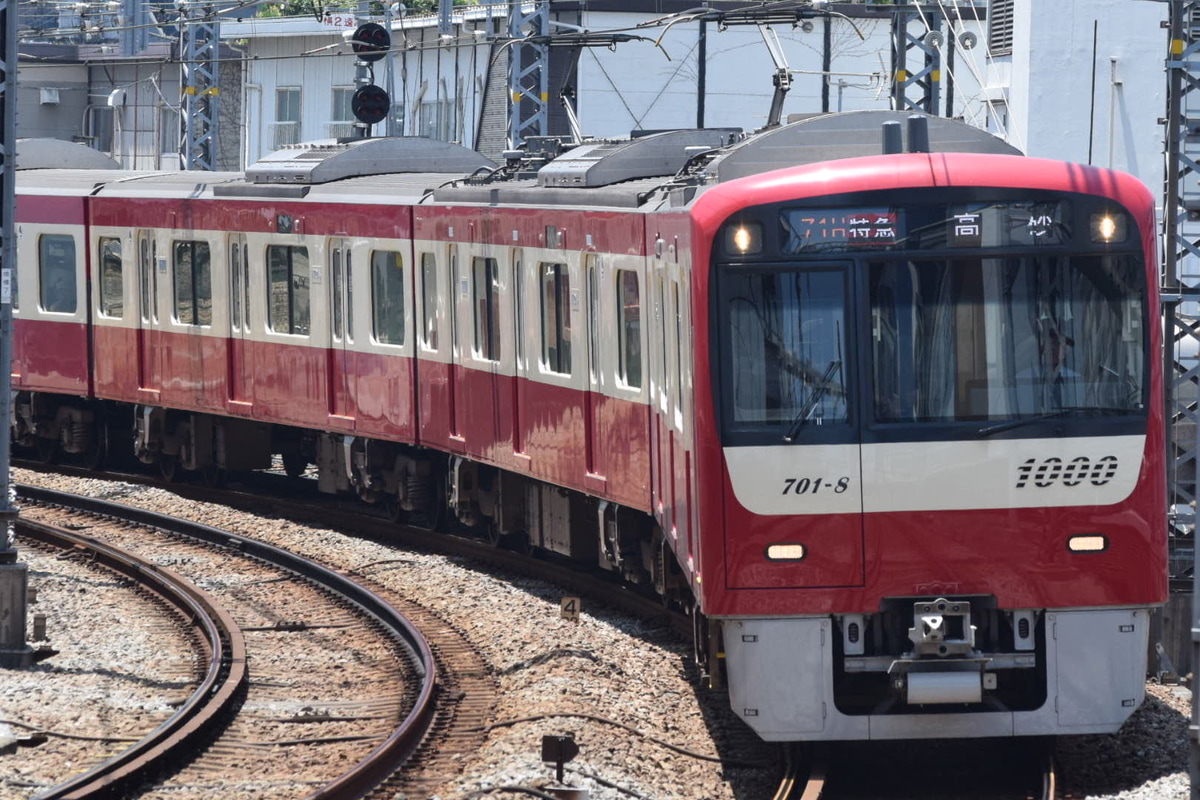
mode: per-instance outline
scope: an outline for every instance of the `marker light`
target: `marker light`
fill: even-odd
[[[1102,534],[1090,534],[1086,535],[1077,535],[1069,537],[1067,544],[1070,551],[1080,553],[1101,552],[1106,550],[1108,546],[1108,542],[1107,537]]]
[[[1098,213],[1092,214],[1090,228],[1092,241],[1106,243],[1120,243],[1125,241],[1127,234],[1126,216],[1122,213]]]
[[[747,255],[760,253],[762,249],[762,228],[760,224],[751,222],[736,224],[731,224],[725,228],[725,239],[724,246],[727,253],[737,255]]]
[[[765,552],[766,558],[772,561],[801,561],[806,555],[806,549],[804,545],[800,543],[781,543],[768,545]]]

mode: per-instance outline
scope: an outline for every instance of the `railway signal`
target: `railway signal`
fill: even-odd
[[[386,91],[378,86],[372,84],[358,88],[351,99],[351,109],[356,119],[368,125],[374,125],[385,119],[390,108],[390,98]]]
[[[351,37],[351,46],[358,59],[365,62],[374,62],[382,59],[390,48],[391,41],[389,33],[382,25],[372,22],[359,25]]]

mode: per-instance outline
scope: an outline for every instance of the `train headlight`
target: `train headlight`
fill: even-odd
[[[724,248],[728,254],[739,255],[750,255],[759,253],[762,249],[762,227],[759,223],[751,222],[733,223],[725,227]]]
[[[1092,242],[1110,243],[1123,243],[1127,237],[1127,222],[1125,214],[1118,212],[1111,213],[1095,213],[1091,215],[1090,231]]]
[[[1102,534],[1085,534],[1083,535],[1075,535],[1068,538],[1067,546],[1070,551],[1078,553],[1104,552],[1108,547],[1108,538]]]
[[[806,549],[804,545],[800,543],[779,543],[768,545],[765,552],[766,559],[773,561],[799,561],[804,559],[806,555]]]

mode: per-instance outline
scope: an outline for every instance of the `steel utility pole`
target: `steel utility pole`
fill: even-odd
[[[23,668],[32,663],[32,651],[26,642],[27,582],[28,565],[18,562],[13,530],[17,513],[11,480],[10,423],[12,416],[12,306],[16,277],[16,251],[14,235],[16,142],[15,129],[15,111],[17,92],[17,0],[0,0],[0,159],[0,422],[3,426],[0,432],[0,668]]]
[[[550,48],[545,39],[550,31],[549,0],[535,0],[527,12],[520,1],[510,3],[508,33],[513,42],[509,56],[509,148],[516,148],[529,136],[547,135],[549,128],[549,56]],[[531,28],[527,35],[525,25]]]
[[[942,58],[940,48],[948,40],[943,32],[944,16],[940,11],[930,9],[921,14],[917,6],[896,6],[892,19],[893,109],[899,111],[918,111],[934,116],[941,116],[941,84]],[[910,54],[923,56],[921,66],[910,65]],[[953,49],[953,35],[951,31],[949,46]],[[915,24],[918,29],[915,34],[909,29]]]
[[[200,7],[183,7],[179,16],[182,58],[182,150],[185,169],[214,171],[217,167],[219,76],[218,50],[220,41],[220,22],[211,4]]]
[[[1195,406],[1200,365],[1200,187],[1197,183],[1200,159],[1200,71],[1200,0],[1169,0],[1170,45],[1166,65],[1168,92],[1165,122],[1166,155],[1163,218],[1163,268],[1162,293],[1165,339],[1163,351],[1166,404],[1166,436],[1170,524],[1169,579],[1172,592],[1191,589],[1191,670],[1194,675],[1200,664],[1200,569],[1196,569],[1197,425],[1200,413]],[[1200,799],[1200,704],[1194,683],[1191,734],[1192,797]]]

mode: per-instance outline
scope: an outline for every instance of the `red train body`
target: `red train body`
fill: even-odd
[[[660,145],[659,173],[584,147],[473,179],[469,154],[441,169],[305,183],[230,174],[140,174],[28,169],[19,175],[14,438],[51,458],[59,448],[99,458],[120,445],[167,471],[265,468],[276,454],[294,474],[314,463],[321,491],[351,491],[429,526],[450,514],[484,532],[611,569],[694,611],[699,659],[713,679],[727,677],[734,710],[765,739],[844,739],[1114,731],[1141,700],[1149,610],[1166,599],[1165,481],[1153,199],[1132,177],[1104,170],[1021,157],[990,137],[947,121],[932,121],[936,152],[872,155],[878,124],[897,115],[830,115],[739,140],[722,131],[667,134],[630,147]]]

